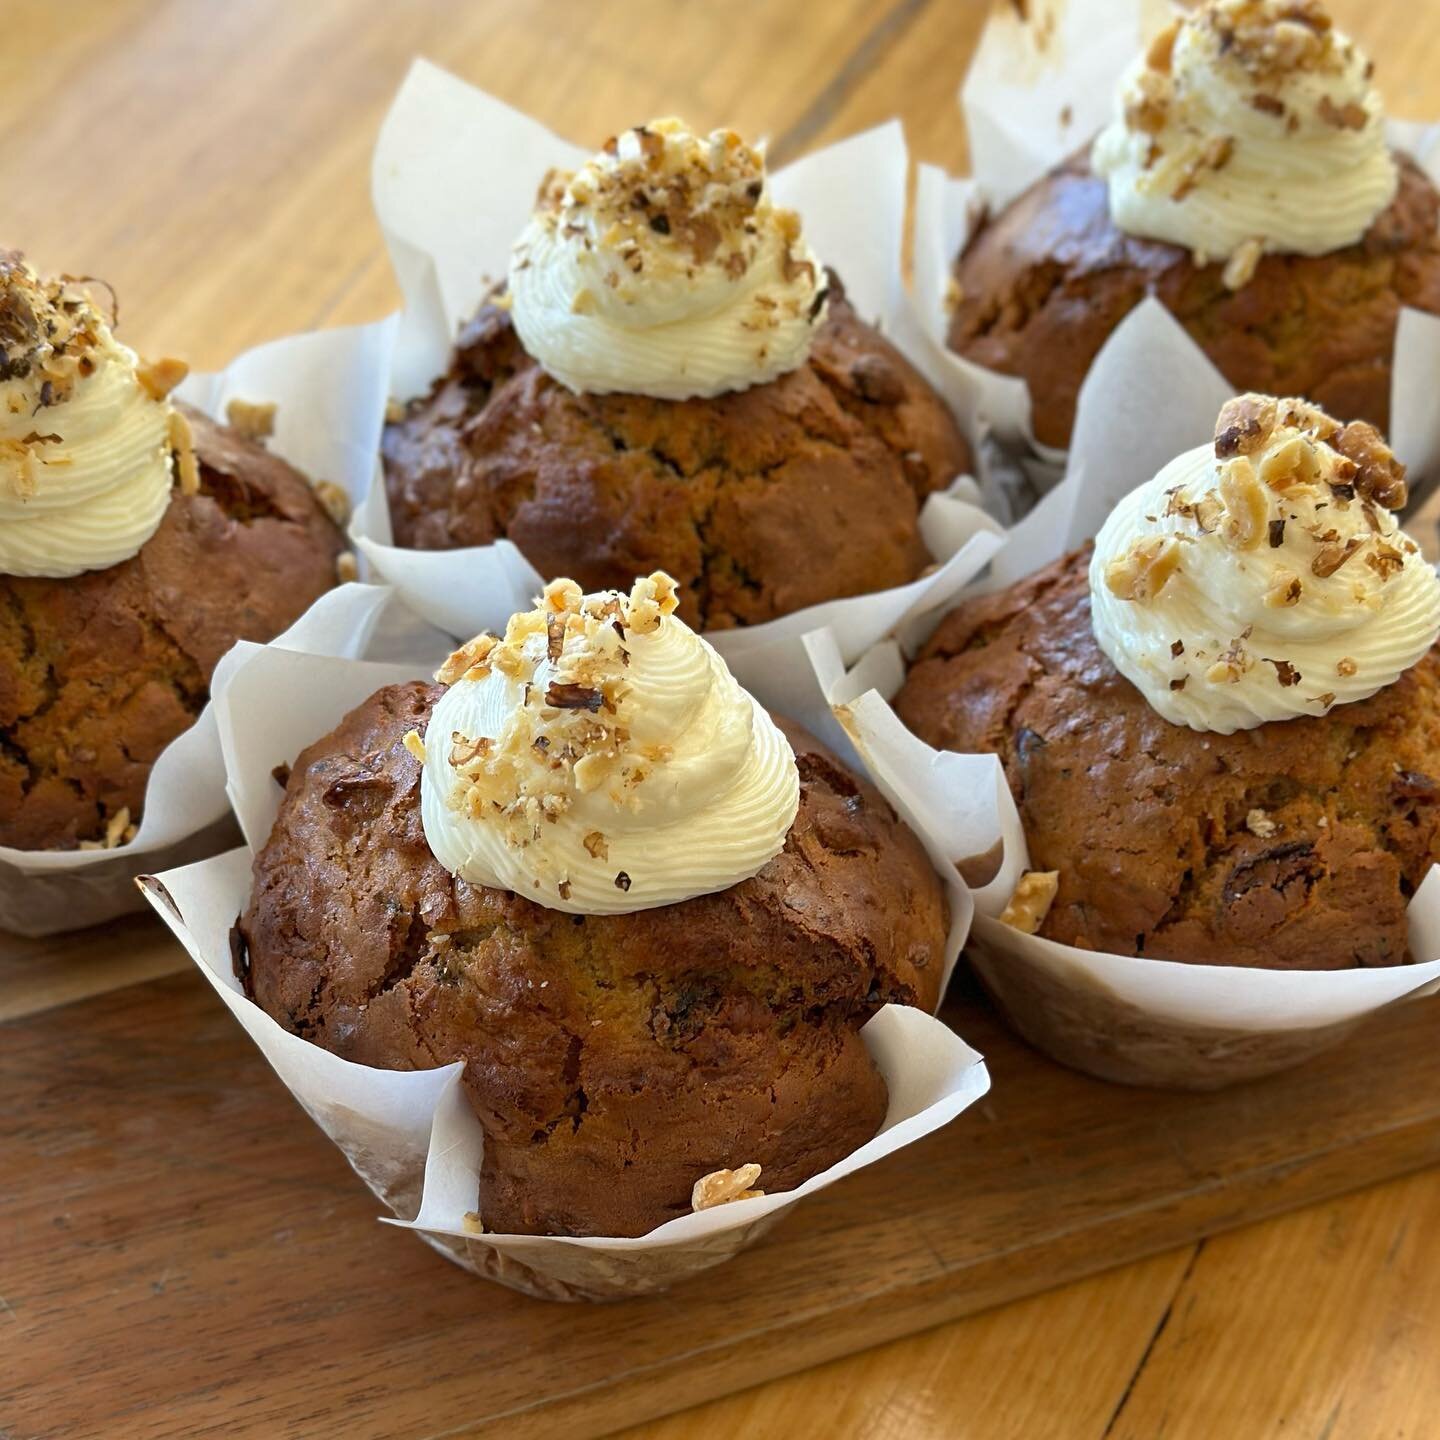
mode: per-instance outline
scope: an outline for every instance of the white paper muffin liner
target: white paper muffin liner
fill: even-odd
[[[918,166],[915,209],[914,296],[916,326],[929,344],[927,375],[972,431],[989,429],[1003,445],[1020,446],[1026,457],[1023,475],[1013,475],[992,507],[1007,522],[1025,513],[1035,492],[1053,486],[1064,472],[1065,452],[1036,441],[1031,421],[1031,399],[1025,382],[964,359],[948,348],[947,291],[956,261],[985,212],[998,214],[1026,189],[1092,139],[1111,119],[1114,91],[1125,69],[1176,12],[1162,0],[1049,0],[1024,21],[1014,6],[994,6],[961,89],[960,99],[969,138],[972,176],[955,179],[931,164]],[[1440,359],[1440,318],[1406,308],[1397,334],[1392,376],[1391,443],[1402,459],[1431,485],[1440,478],[1435,450],[1422,443],[1433,432],[1434,379]],[[1440,187],[1440,125],[1390,121],[1387,132],[1392,146],[1411,155],[1435,184]]]
[[[113,850],[26,850],[0,846],[0,928],[30,937],[96,924],[143,906],[132,881],[138,870],[168,867],[227,847],[235,837],[224,793],[224,776],[212,708],[207,705],[194,724],[166,747],[151,770],[138,832],[132,842]],[[267,446],[311,478],[341,485],[355,502],[363,497],[373,472],[386,399],[395,320],[299,335],[267,343],[242,354],[224,372],[189,376],[177,394],[222,422],[231,399],[276,404],[275,431]],[[377,609],[379,594],[366,586],[363,598],[330,591],[273,643],[297,650],[339,655],[362,654]]]
[[[885,641],[849,670],[833,638],[821,633],[807,639],[815,677],[877,784],[936,853],[974,879],[975,918],[967,949],[972,965],[1015,1029],[1045,1053],[1086,1072],[1126,1083],[1210,1089],[1288,1067],[1334,1044],[1358,1023],[1386,1006],[1440,988],[1440,877],[1432,870],[1408,907],[1412,965],[1339,971],[1276,971],[1182,963],[1086,950],[1018,932],[997,919],[1029,862],[1019,817],[997,757],[936,751],[905,729],[887,702],[902,684],[906,665],[899,644]],[[995,589],[1023,578],[1092,537],[1116,500],[1148,479],[1175,454],[1211,439],[1216,413],[1231,391],[1162,306],[1150,299],[1126,318],[1093,367],[1082,393],[1068,475],[1011,534],[978,589]],[[918,645],[940,619],[939,610],[913,626],[907,640]],[[1433,445],[1440,416],[1432,416],[1426,442]],[[1428,525],[1416,537],[1434,541]]]
[[[531,214],[539,179],[552,167],[575,168],[591,153],[559,140],[541,125],[426,61],[415,62],[384,123],[373,161],[373,199],[405,300],[391,385],[400,399],[422,392],[447,368],[457,326],[474,313],[490,285],[506,274],[512,244]],[[922,370],[935,368],[900,281],[907,156],[901,126],[894,121],[796,161],[772,176],[775,198],[801,212],[808,240],[824,262],[836,269],[858,314],[874,322]],[[793,665],[805,667],[799,637],[820,625],[832,625],[852,659],[917,611],[943,603],[975,568],[974,552],[960,556],[968,540],[996,526],[970,503],[980,494],[971,478],[959,476],[948,492],[929,496],[921,514],[921,532],[937,566],[906,586],[818,605],[754,627],[708,634],[748,687],[752,680],[742,658],[753,650],[787,644]],[[499,626],[539,590],[541,578],[510,541],[446,551],[395,546],[382,474],[375,472],[367,502],[355,515],[351,533],[357,548],[415,611],[459,639]],[[974,454],[980,454],[977,432],[966,433]]]
[[[461,1064],[430,1071],[386,1071],[346,1061],[286,1031],[245,996],[233,968],[230,933],[250,894],[252,853],[267,839],[282,796],[271,770],[292,759],[380,686],[428,674],[445,657],[443,645],[405,665],[298,656],[275,647],[242,645],[232,653],[212,699],[223,749],[227,788],[248,844],[211,859],[144,879],[146,894],[292,1093],[400,1224],[475,1274],[536,1296],[565,1300],[617,1298],[662,1289],[724,1260],[757,1239],[800,1199],[940,1128],[986,1092],[990,1081],[981,1057],[938,1020],[918,1009],[890,1005],[873,1017],[862,1033],[890,1089],[885,1125],[873,1139],[799,1188],[682,1216],[639,1238],[564,1238],[474,1233],[464,1218],[477,1210],[482,1130],[460,1084]],[[946,956],[948,977],[972,915],[969,897],[950,875],[952,922]]]

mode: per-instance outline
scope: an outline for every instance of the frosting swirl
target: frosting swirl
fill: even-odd
[[[407,742],[423,752],[422,818],[429,847],[446,870],[471,884],[512,891],[551,908],[581,914],[621,913],[662,906],[729,887],[754,874],[782,848],[799,806],[799,773],[789,742],[757,701],[741,689],[716,651],[675,615],[674,582],[658,572],[630,591],[583,595],[574,581],[554,581],[533,610],[513,616],[503,639],[483,635],[451,656],[436,678],[450,687],[435,706],[424,739]]]
[[[762,152],[726,129],[699,138],[674,118],[624,131],[576,173],[551,172],[542,185],[535,214],[514,247],[508,280],[513,322],[525,348],[551,376],[576,393],[633,393],[671,400],[713,396],[767,382],[803,365],[826,311],[824,274],[802,237],[798,216],[771,203]]]
[[[1391,513],[1406,502],[1405,471],[1373,428],[1359,421],[1343,426],[1303,401],[1247,395],[1227,403],[1219,418],[1214,445],[1186,452],[1116,505],[1097,537],[1090,572],[1093,629],[1101,649],[1157,712],[1173,723],[1226,734],[1270,721],[1327,713],[1332,706],[1368,698],[1420,660],[1440,636],[1440,581]]]
[[[1335,29],[1317,0],[1211,0],[1163,33],[1127,73],[1117,97],[1116,118],[1097,138],[1091,155],[1094,172],[1108,179],[1111,219],[1120,230],[1190,248],[1200,263],[1229,258],[1232,289],[1244,283],[1261,253],[1325,254],[1358,242],[1397,193],[1398,171],[1385,139],[1381,100],[1370,82],[1373,66],[1348,37]]]
[[[134,352],[118,343],[92,302],[69,281],[40,279],[17,253],[0,253],[0,573],[18,576],[66,577],[108,567],[134,556],[161,524],[172,485],[171,410],[165,397],[185,372],[179,365],[143,366]]]

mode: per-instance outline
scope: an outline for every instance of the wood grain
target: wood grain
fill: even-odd
[[[1407,1006],[1306,1070],[1212,1097],[1108,1088],[1041,1060],[1007,1035],[977,997],[961,993],[947,1016],[990,1057],[996,1089],[959,1123],[811,1200],[752,1253],[667,1295],[614,1306],[553,1307],[480,1282],[375,1220],[376,1205],[321,1134],[309,1125],[199,977],[187,972],[0,1026],[0,1168],[5,1188],[0,1266],[5,1363],[0,1373],[0,1431],[8,1436],[187,1435],[223,1426],[229,1436],[314,1435],[593,1435],[773,1377],[1440,1159],[1440,1055],[1425,1006]],[[1184,1258],[1146,1267],[1098,1292],[1126,1305],[1122,1317],[1084,1342],[1096,1385],[1070,1403],[1098,1425],[1146,1351]],[[1104,1300],[1074,1293],[1058,1310],[1076,1326]],[[1065,1403],[1055,1388],[1033,1413]]]
[[[899,113],[919,157],[960,169],[966,150],[953,95],[986,9],[981,0],[744,0],[719,8],[688,0],[406,0],[229,0],[73,0],[61,7],[0,0],[0,173],[7,200],[2,243],[26,247],[43,265],[105,275],[121,293],[122,335],[141,348],[212,368],[253,342],[311,326],[374,319],[397,299],[368,204],[368,153],[385,106],[414,52],[424,53],[579,140],[666,110],[771,135],[782,158]],[[370,1423],[395,1376],[440,1374],[435,1405],[412,1391],[390,1434],[470,1433],[488,1390],[489,1292],[371,1222],[373,1206],[187,974],[42,1017],[37,1012],[186,965],[178,948],[151,922],[136,920],[55,942],[0,941],[0,1017],[33,1017],[0,1029],[0,1069],[50,1066],[51,1084],[8,1099],[0,1145],[0,1392],[0,1434],[280,1433],[269,1377],[279,1373],[300,1434]],[[1440,1376],[1426,1340],[1440,1327],[1434,1246],[1440,1179],[1434,1171],[1102,1275],[642,1427],[632,1440],[782,1434],[973,1437],[1258,1434],[1429,1437],[1440,1409]],[[647,1372],[636,1348],[608,1406],[566,1400],[595,1425],[615,1425],[748,1384],[953,1313],[937,1295],[855,1297],[864,1322],[842,1335],[818,1312],[850,1285],[824,1247],[844,1229],[850,1188],[879,1215],[896,1205],[880,1177],[844,1187],[813,1210],[798,1251],[791,1223],[763,1250],[712,1278],[717,1294],[693,1310],[688,1297],[605,1312],[545,1354],[552,1389],[578,1389],[608,1326],[631,1338],[689,1324],[693,1379]],[[1332,0],[1331,11],[1375,54],[1391,113],[1423,119],[1440,111],[1440,27],[1402,0]],[[1352,1087],[1395,1082],[1401,1057],[1364,1038],[1342,1058]],[[1036,1151],[1018,1207],[1022,1219],[1048,1203],[1054,1136]],[[922,1255],[940,1206],[921,1176],[909,1231]],[[726,1343],[725,1300],[737,1295],[754,1333]],[[1337,1154],[1320,1166],[1326,1187],[1367,1182]],[[988,1165],[987,1130],[955,1130],[968,1160]],[[1311,1192],[1279,1175],[1267,1204],[1295,1204]],[[554,1414],[499,1427],[509,1433],[555,1433]],[[1063,1267],[1014,1277],[1026,1289],[1075,1273]],[[1089,1105],[1126,1113],[1122,1092],[1097,1089]],[[895,1264],[900,1289],[934,1257]],[[1185,1125],[1174,1144],[1206,1175]],[[1415,1161],[1415,1132],[1397,1131],[1403,1162]],[[814,1271],[768,1269],[779,1252]],[[1254,1161],[1262,1177],[1278,1162],[1261,1148]],[[946,1235],[944,1265],[965,1268]],[[1318,1084],[1315,1115],[1336,1097]]]

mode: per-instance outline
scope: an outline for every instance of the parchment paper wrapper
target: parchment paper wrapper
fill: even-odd
[[[1270,971],[1220,965],[1195,965],[1085,950],[1019,932],[997,920],[1029,860],[1020,820],[997,758],[936,751],[905,729],[887,703],[904,679],[904,656],[893,640],[875,648],[848,672],[832,638],[820,633],[807,642],[815,674],[874,780],[937,855],[973,880],[976,914],[966,950],[972,965],[1014,1028],[1036,1047],[1078,1070],[1125,1083],[1196,1089],[1214,1088],[1286,1068],[1334,1044],[1366,1017],[1400,1000],[1440,988],[1440,876],[1432,871],[1410,903],[1410,966],[1325,972]],[[1231,391],[1159,303],[1150,299],[1129,315],[1093,367],[1082,395],[1067,478],[1014,530],[978,588],[994,588],[1024,577],[1092,536],[1117,499],[1155,474],[1173,455],[1211,438],[1216,411]],[[912,643],[934,628],[937,613],[912,627]]]
[[[422,392],[446,368],[457,328],[507,270],[511,246],[530,216],[539,180],[551,167],[575,168],[592,153],[559,140],[538,123],[425,61],[416,61],[384,123],[373,161],[373,199],[405,299],[392,384],[400,399]],[[772,176],[776,199],[802,213],[807,237],[825,263],[836,268],[858,313],[877,324],[917,363],[934,368],[900,281],[907,156],[900,124],[894,121],[797,161]],[[356,546],[417,612],[459,639],[502,626],[511,613],[528,605],[544,580],[509,541],[446,552],[395,547],[382,475],[375,473],[369,498],[351,525]],[[974,554],[955,558],[969,538],[993,526],[968,503],[979,495],[973,480],[961,476],[949,491],[928,498],[921,518],[922,534],[938,565],[932,573],[906,586],[808,608],[765,625],[708,635],[749,685],[742,655],[786,642],[795,666],[806,667],[799,637],[818,626],[833,625],[852,659],[915,611],[943,602],[975,567]]]
[[[881,1133],[840,1162],[796,1189],[680,1217],[641,1238],[561,1238],[472,1233],[464,1217],[476,1211],[483,1133],[461,1086],[459,1063],[428,1072],[386,1071],[349,1063],[287,1032],[244,996],[231,962],[230,931],[250,893],[252,849],[267,839],[282,794],[270,775],[381,685],[427,673],[443,656],[443,647],[407,666],[300,657],[271,647],[239,646],[214,701],[231,799],[249,845],[206,861],[145,879],[146,893],[297,1100],[345,1154],[354,1169],[402,1225],[472,1272],[535,1296],[565,1300],[615,1298],[658,1290],[723,1261],[756,1239],[801,1198],[937,1129],[986,1092],[990,1079],[979,1056],[937,1019],[916,1009],[888,1005],[862,1032],[890,1088],[889,1110]],[[952,922],[946,974],[964,938],[971,912],[968,897],[952,884]],[[278,693],[288,697],[284,707],[264,702]]]
[[[132,879],[139,870],[163,868],[221,850],[235,841],[224,793],[223,769],[211,706],[206,707],[193,725],[163,750],[151,772],[138,833],[130,843],[111,851],[30,851],[0,846],[0,929],[34,937],[95,924],[143,906]],[[276,403],[276,429],[268,447],[312,478],[342,485],[354,501],[363,497],[373,469],[384,412],[395,321],[300,335],[265,344],[239,356],[223,373],[189,376],[178,395],[223,421],[230,399]],[[292,649],[342,655],[362,653],[380,600],[378,592],[363,586],[367,598],[361,603],[332,591],[274,642]]]
[[[1048,0],[1022,22],[1017,7],[994,7],[959,95],[970,142],[973,176],[955,179],[936,166],[919,165],[916,190],[914,292],[919,328],[931,344],[934,368],[926,372],[973,431],[990,429],[1003,444],[1019,445],[1025,453],[1009,475],[995,471],[1004,493],[988,500],[1003,520],[1017,519],[1063,473],[1065,454],[1035,441],[1027,384],[959,357],[945,344],[950,320],[944,300],[955,262],[985,212],[996,213],[1093,137],[1111,119],[1114,91],[1125,69],[1176,12],[1162,0]],[[1440,319],[1406,308],[1397,337],[1392,384],[1391,444],[1416,475],[1434,484],[1436,455],[1415,441],[1431,430],[1435,365],[1440,359]],[[1390,144],[1412,155],[1435,183],[1440,184],[1440,126],[1390,122]]]

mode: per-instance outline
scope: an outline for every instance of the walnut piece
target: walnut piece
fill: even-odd
[[[177,359],[167,358],[152,362],[142,361],[136,368],[136,379],[143,389],[156,401],[163,401],[185,378],[188,373],[188,364]]]
[[[1224,464],[1218,489],[1226,509],[1220,525],[1220,534],[1228,546],[1239,550],[1250,550],[1259,546],[1269,533],[1270,501],[1267,491],[1256,476],[1255,469],[1248,457],[1239,455]]]
[[[1058,871],[1039,872],[1031,870],[1022,876],[1000,917],[1002,923],[1027,934],[1035,934],[1040,929],[1058,893]]]
[[[265,402],[250,402],[237,397],[230,400],[226,407],[226,421],[230,428],[244,438],[260,444],[273,435],[277,404]]]
[[[764,1189],[752,1188],[760,1175],[762,1167],[752,1162],[734,1169],[721,1169],[710,1173],[697,1180],[692,1188],[692,1211],[698,1212],[734,1201],[762,1197]]]
[[[1262,448],[1275,428],[1276,418],[1276,401],[1269,397],[1248,392],[1226,402],[1218,415],[1214,435],[1214,449],[1216,457],[1223,460],[1238,455],[1250,455]]]
[[[1165,536],[1140,540],[1133,543],[1125,555],[1109,562],[1104,571],[1105,584],[1112,594],[1123,600],[1142,602],[1149,601],[1159,594],[1180,565],[1181,546],[1173,537]]]

